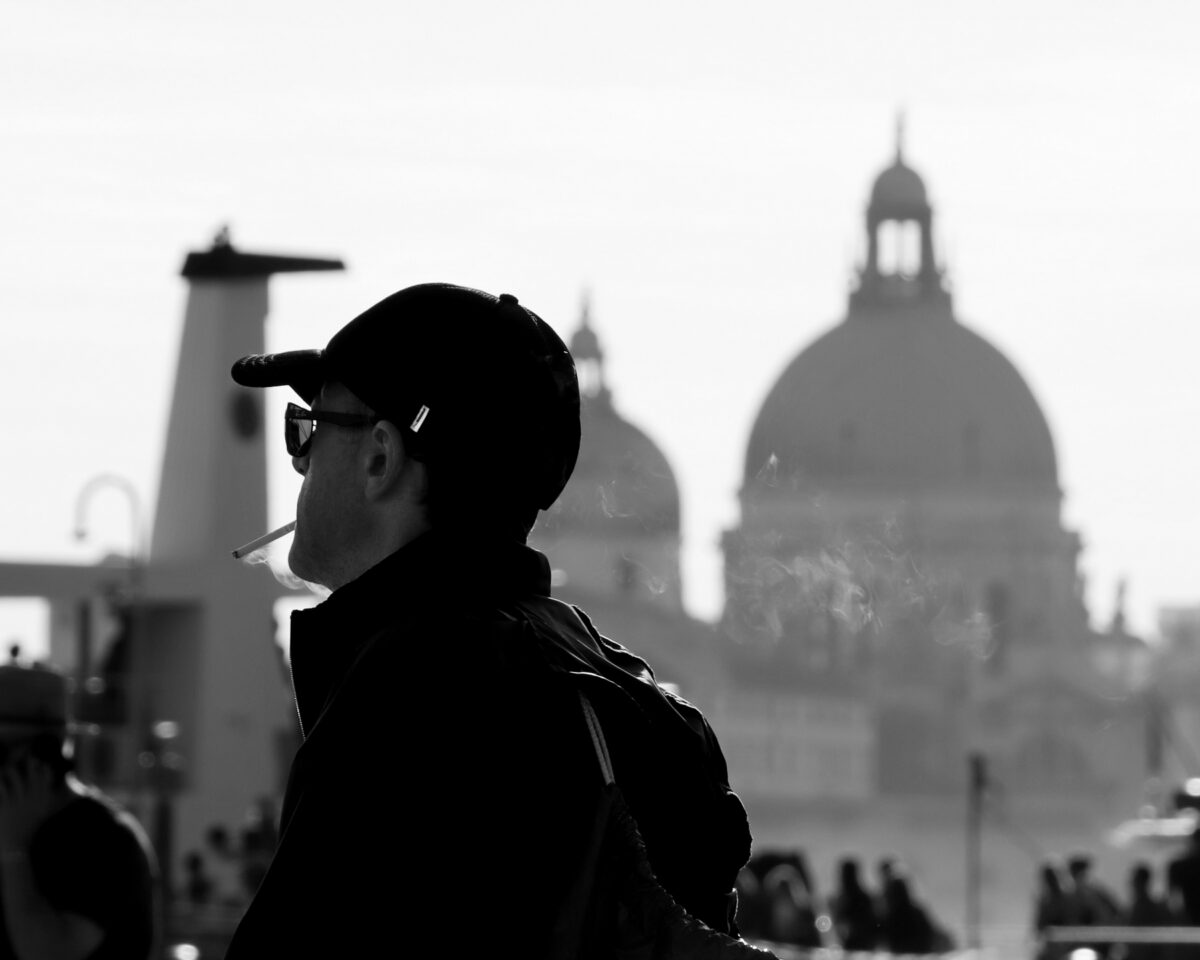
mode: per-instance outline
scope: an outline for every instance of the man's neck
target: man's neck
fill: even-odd
[[[329,578],[331,582],[324,584],[330,591],[335,591],[355,580],[387,558],[432,529],[430,524],[423,514],[383,535],[363,547],[354,558],[349,558],[339,571]]]

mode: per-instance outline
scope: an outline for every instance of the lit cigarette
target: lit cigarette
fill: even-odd
[[[246,555],[262,547],[267,545],[293,531],[297,522],[294,520],[277,529],[263,535],[233,550],[232,554],[235,559],[240,559]]]

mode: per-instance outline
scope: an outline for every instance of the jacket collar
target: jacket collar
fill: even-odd
[[[550,595],[550,568],[545,556],[522,543],[501,541],[476,541],[431,531],[415,539],[339,589],[318,606],[292,613],[290,657],[298,710],[304,730],[309,731],[330,696],[369,639],[391,625],[447,602],[509,599]]]

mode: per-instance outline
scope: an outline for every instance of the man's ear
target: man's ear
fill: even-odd
[[[407,467],[408,460],[402,435],[397,427],[388,420],[380,420],[371,426],[369,438],[364,454],[366,458],[365,469],[366,495],[368,499],[376,499],[389,493],[398,487]]]

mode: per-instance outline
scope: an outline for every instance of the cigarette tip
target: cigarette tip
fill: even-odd
[[[234,559],[241,559],[247,555],[291,532],[295,529],[296,523],[294,520],[275,530],[255,539],[233,550],[232,555]]]

